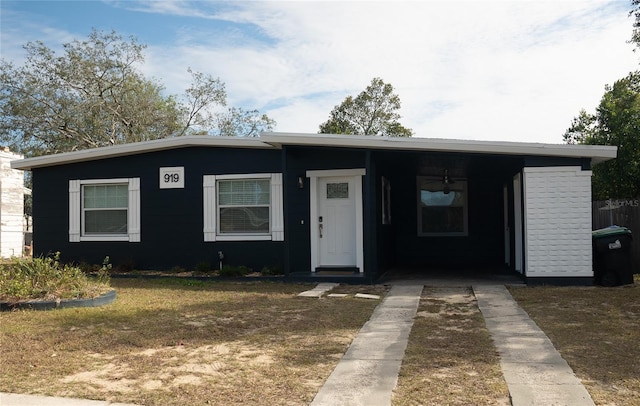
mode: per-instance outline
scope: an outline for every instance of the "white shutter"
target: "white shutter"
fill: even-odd
[[[80,180],[69,180],[69,242],[80,242],[81,208]]]
[[[129,205],[128,210],[128,228],[129,242],[141,242],[140,215],[140,178],[129,178],[128,191],[129,191],[128,196]]]
[[[284,209],[283,204],[283,178],[281,173],[273,173],[271,176],[271,232],[273,241],[284,241],[284,217],[283,213]]]
[[[204,242],[212,242],[216,241],[216,220],[217,216],[216,209],[216,175],[203,175],[203,222]]]

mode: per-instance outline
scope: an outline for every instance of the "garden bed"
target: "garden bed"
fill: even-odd
[[[116,290],[112,290],[96,297],[90,298],[63,299],[51,300],[40,299],[32,300],[26,300],[14,302],[0,301],[0,311],[9,311],[22,309],[41,310],[50,310],[60,308],[87,307],[94,307],[106,305],[112,303],[116,298]]]

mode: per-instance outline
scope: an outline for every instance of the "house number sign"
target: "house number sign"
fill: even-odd
[[[169,189],[184,188],[184,167],[161,167],[159,171],[159,181],[160,189]]]

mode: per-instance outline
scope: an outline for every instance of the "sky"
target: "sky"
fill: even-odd
[[[320,124],[327,120],[332,109],[350,95],[355,97],[377,77],[392,85],[402,103],[400,123],[414,131],[414,137],[547,143],[563,143],[562,136],[581,109],[594,112],[607,86],[637,70],[640,58],[629,42],[633,27],[630,1],[561,1],[219,1],[109,0],[61,1],[1,0],[0,5],[0,57],[20,66],[26,55],[22,47],[26,42],[39,40],[60,53],[62,44],[87,38],[92,29],[134,37],[147,47],[141,73],[162,83],[167,94],[182,94],[191,81],[187,68],[217,77],[226,85],[229,106],[256,109],[275,120],[277,132],[317,133]]]

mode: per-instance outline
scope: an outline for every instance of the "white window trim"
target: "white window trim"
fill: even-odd
[[[284,241],[283,188],[282,173],[258,173],[256,174],[207,175],[203,175],[203,233],[205,242],[226,241]],[[270,179],[270,232],[257,234],[220,234],[218,228],[217,181],[222,180],[233,180],[236,179]]]
[[[455,182],[463,185],[464,196],[463,217],[463,225],[464,231],[460,232],[422,232],[422,227],[421,192],[420,185],[422,179],[433,179],[435,182],[441,178],[426,176],[418,176],[416,180],[417,194],[416,193],[417,213],[417,235],[420,237],[454,237],[467,236],[469,235],[468,224],[468,183],[466,179],[456,179]],[[455,185],[453,189],[456,189]]]
[[[112,179],[79,179],[69,180],[69,242],[98,241],[116,241],[141,242],[140,221],[140,178],[114,178]],[[83,235],[82,228],[82,195],[81,191],[83,185],[108,184],[128,184],[127,235],[93,235],[89,236]]]

